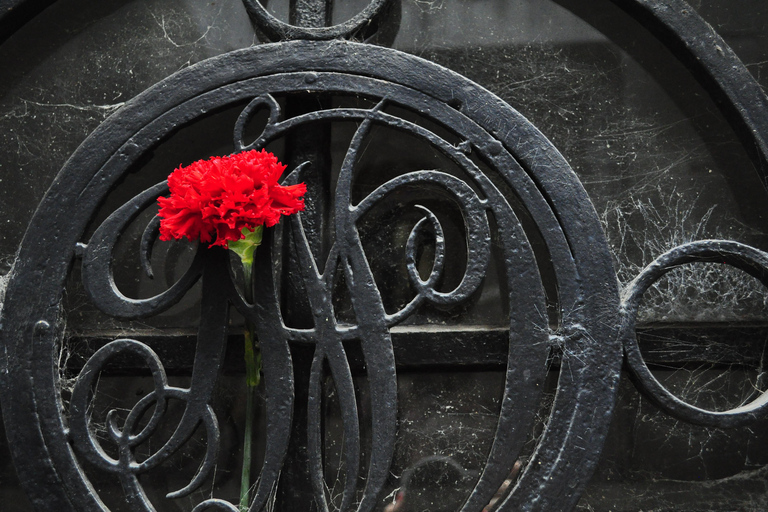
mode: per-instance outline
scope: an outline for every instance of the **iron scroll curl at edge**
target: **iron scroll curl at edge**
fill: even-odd
[[[763,186],[768,190],[768,96],[736,54],[714,28],[701,17],[692,6],[683,0],[610,0],[657,37],[689,70],[714,101],[732,127],[754,165]],[[765,285],[768,268],[768,254],[758,249],[730,240],[697,240],[671,248],[646,266],[622,291],[622,337],[628,367],[635,377],[639,389],[670,415],[690,423],[721,428],[728,428],[752,423],[768,414],[768,393],[762,392],[748,404],[726,411],[710,411],[693,406],[675,396],[656,379],[646,365],[635,337],[636,316],[643,293],[675,265],[697,262],[721,262],[740,269],[755,277]]]
[[[750,424],[768,416],[768,392],[759,390],[756,398],[738,407],[723,411],[713,411],[694,406],[675,396],[657,380],[645,362],[635,335],[636,319],[643,294],[668,272],[681,265],[706,262],[726,264],[742,270],[759,280],[764,286],[768,286],[768,253],[738,242],[722,240],[700,240],[680,245],[659,256],[642,270],[622,291],[622,337],[628,366],[635,377],[637,387],[668,414],[690,423],[721,428],[727,428]]]

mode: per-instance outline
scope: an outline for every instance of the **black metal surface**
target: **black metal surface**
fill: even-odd
[[[729,427],[763,417],[765,394],[746,406],[724,412],[703,411],[674,397],[654,379],[636,343],[635,318],[643,293],[672,266],[695,261],[724,261],[765,281],[768,255],[735,242],[707,241],[684,245],[658,258],[625,289],[620,309],[616,280],[602,230],[586,193],[561,155],[524,117],[481,87],[442,67],[393,50],[334,39],[369,36],[391,2],[375,0],[362,13],[337,27],[298,27],[275,20],[256,0],[245,1],[256,25],[272,40],[305,39],[255,47],[217,57],[177,73],[131,101],[91,135],[65,165],[37,211],[25,237],[8,286],[3,317],[2,407],[20,478],[39,510],[106,510],[82,469],[83,461],[120,478],[128,505],[134,510],[154,510],[137,476],[163,464],[202,426],[208,443],[197,473],[186,486],[168,493],[168,500],[190,494],[206,480],[215,464],[220,434],[210,398],[224,363],[229,303],[257,326],[264,365],[267,449],[251,511],[264,510],[281,480],[286,454],[302,464],[288,446],[305,424],[307,466],[315,507],[328,511],[323,460],[322,387],[326,366],[341,404],[345,470],[341,510],[374,510],[392,463],[397,425],[397,369],[411,365],[502,365],[505,369],[504,390],[495,435],[486,463],[461,511],[482,511],[510,472],[534,424],[544,379],[554,354],[561,370],[547,424],[523,473],[497,510],[572,510],[598,459],[611,417],[621,364],[621,342],[641,388],[673,416],[695,423]],[[169,134],[211,111],[240,103],[247,104],[234,128],[234,150],[257,148],[334,123],[353,123],[357,126],[328,199],[330,232],[324,232],[325,207],[297,216],[267,236],[257,256],[257,297],[254,305],[242,299],[224,251],[200,247],[192,264],[172,286],[152,298],[127,298],[116,286],[111,265],[119,235],[166,190],[164,182],[143,192],[115,211],[84,241],[85,230],[108,192]],[[67,408],[63,405],[59,385],[58,351],[65,331],[60,306],[66,277],[75,259],[82,258],[83,283],[96,307],[115,318],[146,318],[172,307],[202,277],[203,297],[189,388],[169,386],[163,361],[145,342],[121,337],[105,344],[84,361]],[[728,48],[683,2],[616,2],[641,17],[647,14],[684,58],[693,57],[715,96],[722,100],[763,174],[765,170],[768,101]],[[358,224],[379,204],[404,188],[448,198],[463,218],[467,259],[460,281],[451,291],[438,287],[450,253],[439,217],[425,205],[403,248],[413,299],[397,311],[387,311],[362,241]],[[440,350],[453,342],[443,334],[399,326],[426,305],[448,307],[470,302],[487,277],[492,241],[497,239],[509,313],[509,328],[454,336],[461,351],[481,338],[488,350],[479,355]],[[357,201],[352,196],[362,151],[376,126],[416,138],[459,170],[413,169],[383,183]],[[110,457],[90,431],[88,409],[95,380],[114,358],[137,356],[152,376],[155,389],[138,402],[120,425],[112,412],[105,421],[118,458]],[[147,458],[137,461],[133,449],[153,435],[170,398],[186,404],[174,434]],[[307,307],[290,313],[306,324],[294,328],[281,301],[282,276],[272,269],[290,258],[297,292],[306,294]],[[283,112],[278,97],[364,97],[372,106],[317,107]],[[311,170],[328,172],[328,158],[318,157],[329,137],[319,135],[308,152],[294,152],[289,181]],[[355,321],[340,322],[333,302],[338,273],[343,274]],[[425,279],[416,268],[417,252],[424,237],[435,239],[433,267]],[[328,11],[301,1],[295,23],[312,26],[328,20]],[[352,376],[363,371],[369,382],[370,410],[361,415]],[[141,263],[148,274],[157,222],[152,220],[141,240]],[[268,109],[268,122],[253,142],[248,142],[245,127],[258,109]],[[233,504],[214,498],[201,501],[193,510],[237,510]],[[401,109],[441,127],[450,137],[398,114]],[[327,178],[315,187],[320,196],[331,187]],[[370,446],[363,446],[363,428],[371,432]],[[148,423],[138,421],[151,410]]]
[[[301,171],[296,179],[305,183],[307,187],[305,209],[301,217],[313,256],[317,259],[327,252],[330,207],[332,158],[331,151],[331,127],[327,125],[308,125],[298,127],[286,137],[287,166],[292,169],[300,167]],[[291,354],[294,365],[295,394],[292,430],[287,449],[287,458],[282,468],[275,503],[276,507],[288,510],[311,510],[315,500],[309,464],[308,427],[310,378],[314,357],[314,349],[310,347],[295,347]],[[309,305],[306,286],[301,279],[289,279],[300,274],[300,263],[297,258],[290,258],[284,262],[283,273],[288,278],[282,289],[281,295],[284,318],[292,326],[311,326],[312,319],[306,315]],[[290,3],[290,25],[314,31],[323,30],[330,22],[332,15],[332,1],[314,2],[310,0],[298,0]],[[286,99],[285,110],[289,117],[309,113],[318,108],[329,108],[329,99],[308,94],[293,96]],[[289,253],[296,253],[295,240],[289,239],[287,243]],[[249,117],[245,110],[238,120],[244,127]],[[256,19],[256,25],[263,27]],[[257,2],[256,7],[260,8],[261,4]]]

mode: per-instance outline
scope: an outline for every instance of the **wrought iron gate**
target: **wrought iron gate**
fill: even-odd
[[[11,271],[2,312],[2,408],[16,469],[34,505],[41,510],[104,510],[121,500],[132,510],[165,510],[160,500],[192,499],[193,512],[238,510],[230,499],[194,494],[215,479],[223,448],[220,420],[214,406],[223,371],[237,367],[238,317],[256,324],[264,367],[264,454],[250,510],[378,510],[384,508],[399,430],[406,429],[398,403],[398,368],[501,364],[504,370],[492,441],[476,475],[441,457],[426,457],[404,475],[396,501],[417,503],[416,468],[425,467],[438,491],[421,506],[434,511],[447,503],[461,511],[502,510],[570,510],[575,507],[596,466],[612,418],[624,355],[638,387],[667,413],[686,422],[718,427],[748,425],[764,418],[768,396],[759,392],[750,403],[721,412],[690,405],[666,389],[650,371],[636,340],[636,316],[644,293],[674,267],[695,262],[726,263],[768,284],[768,254],[742,243],[720,240],[692,241],[660,255],[620,292],[610,250],[593,204],[565,158],[531,122],[495,95],[457,73],[425,59],[367,42],[398,9],[392,0],[376,0],[343,23],[332,25],[332,3],[325,0],[296,0],[289,24],[278,20],[256,0],[244,0],[254,26],[270,43],[230,52],[182,69],[129,101],[99,126],[70,157],[34,214]],[[152,206],[168,190],[164,180],[145,189],[130,181],[157,147],[185,127],[223,112],[233,134],[230,152],[269,148],[284,155],[291,180],[308,183],[307,211],[268,232],[255,265],[256,298],[246,302],[225,250],[185,244],[155,249],[158,225]],[[613,0],[616,5],[644,23],[694,72],[737,132],[765,185],[768,168],[768,98],[722,39],[684,2],[675,0]],[[62,361],[62,349],[79,340],[65,339],[67,291],[80,288],[102,315],[128,321],[154,318],[199,293],[197,332],[132,336],[131,331],[81,340],[80,360]],[[152,386],[126,410],[95,418],[94,405],[102,372],[142,371]],[[162,498],[147,491],[148,479],[191,445],[204,445],[187,480]],[[435,166],[374,167],[366,155],[388,139],[430,155]],[[160,266],[171,276],[139,297],[124,293],[118,271],[127,254],[138,258],[149,279]],[[472,310],[494,302],[505,323],[492,328],[471,323]],[[92,483],[102,477],[115,479],[123,490],[119,500]],[[181,347],[182,360],[166,361],[162,351],[171,343]],[[168,366],[192,376],[182,385],[169,382]],[[457,497],[444,490],[460,480],[467,489]],[[554,396],[544,392],[556,368]],[[449,485],[436,483],[453,470]]]

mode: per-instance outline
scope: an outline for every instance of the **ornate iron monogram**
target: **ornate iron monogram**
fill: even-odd
[[[584,467],[593,464],[596,455],[581,444],[607,427],[620,360],[616,324],[618,305],[616,285],[602,278],[612,267],[597,219],[573,172],[546,139],[515,111],[478,86],[445,69],[410,56],[378,47],[336,41],[332,42],[295,42],[262,46],[217,58],[174,76],[141,96],[90,138],[62,172],[70,198],[74,180],[81,183],[80,195],[93,205],[139,156],[172,130],[211,109],[252,98],[235,125],[234,149],[260,148],[302,126],[354,121],[358,126],[343,161],[333,197],[333,243],[325,262],[315,261],[299,216],[284,229],[292,237],[314,327],[310,329],[289,328],[283,323],[271,262],[279,256],[277,246],[258,252],[257,304],[246,304],[230,278],[223,250],[202,248],[184,275],[164,293],[142,300],[124,297],[113,282],[111,263],[116,242],[128,224],[166,190],[164,182],[145,191],[111,214],[81,248],[83,281],[95,305],[111,316],[138,319],[159,313],[177,302],[201,275],[203,280],[203,300],[195,366],[188,390],[169,386],[160,359],[145,345],[130,339],[116,340],[98,351],[86,364],[76,383],[68,411],[60,411],[55,398],[49,402],[68,431],[50,431],[51,443],[74,448],[51,453],[64,487],[88,485],[78,467],[80,457],[102,470],[120,475],[129,503],[138,510],[152,510],[136,476],[164,463],[201,424],[207,430],[208,450],[196,476],[186,487],[168,495],[172,498],[190,493],[208,476],[215,462],[219,429],[209,403],[226,340],[227,300],[257,325],[263,357],[266,392],[268,450],[252,510],[261,510],[275,485],[287,447],[294,397],[289,343],[314,344],[308,408],[310,466],[316,501],[325,509],[320,423],[320,382],[324,363],[328,366],[342,406],[347,483],[341,508],[354,506],[361,455],[357,405],[344,343],[360,343],[371,391],[371,444],[364,492],[356,510],[373,510],[389,470],[397,425],[397,384],[390,328],[407,319],[425,303],[448,305],[468,300],[484,280],[491,255],[491,230],[495,228],[509,296],[510,349],[499,422],[488,462],[464,509],[481,510],[501,485],[527,438],[540,398],[552,345],[561,349],[563,370],[548,430],[507,507],[544,500],[548,489],[579,481]],[[414,297],[400,310],[387,313],[355,226],[380,201],[401,188],[420,187],[428,194],[438,190],[459,208],[466,228],[467,263],[461,281],[453,290],[438,290],[447,250],[438,217],[425,207],[404,248]],[[355,203],[350,195],[360,153],[372,127],[378,126],[408,133],[451,161],[462,174],[416,169],[385,182]],[[117,446],[119,457],[110,457],[89,429],[88,405],[93,382],[107,360],[127,351],[144,359],[153,376],[155,390],[140,400],[121,425],[108,415],[109,441]],[[355,96],[369,98],[371,107],[329,108],[285,119],[275,97],[298,92]],[[154,433],[169,399],[184,400],[187,408],[173,436],[148,458],[137,462],[132,450]],[[356,322],[340,324],[331,304],[336,266],[344,272]],[[549,330],[545,289],[539,270],[544,257],[557,278],[557,325]],[[433,268],[425,279],[415,267],[418,239],[426,232],[436,240]],[[69,243],[58,237],[57,244],[74,248],[91,213],[71,198],[68,203],[78,211],[79,226],[67,229]],[[245,143],[244,127],[255,111],[270,111],[263,131],[252,143]],[[390,112],[406,109],[450,131],[458,144],[427,127]],[[146,263],[157,223],[152,221],[141,242]],[[55,344],[59,329],[38,329],[40,344]],[[546,257],[535,253],[528,240],[533,231],[544,240]],[[578,462],[557,456],[561,451],[584,454]],[[511,204],[497,183],[514,190],[516,198]],[[153,406],[150,421],[140,429],[137,421]],[[218,500],[199,506],[232,510]],[[61,284],[67,268],[63,261],[55,281]],[[88,493],[91,506],[98,506],[98,496]],[[83,177],[83,166],[99,170]],[[56,316],[40,321],[59,326]],[[518,216],[529,218],[525,229]]]
[[[491,240],[497,240],[509,312],[509,351],[499,418],[488,460],[461,511],[481,511],[507,476],[532,426],[550,353],[558,352],[562,367],[547,425],[526,468],[498,510],[567,510],[574,506],[595,464],[611,417],[624,340],[630,365],[647,391],[672,413],[694,422],[723,425],[749,421],[765,412],[764,401],[718,415],[679,403],[650,377],[634,340],[634,313],[644,290],[672,264],[721,258],[764,279],[766,254],[731,242],[704,242],[676,249],[653,264],[625,291],[622,308],[609,253],[591,203],[568,164],[540,132],[510,106],[472,82],[435,64],[393,50],[338,40],[287,42],[256,47],[215,58],[180,72],[135,98],[89,137],[67,163],[38,210],[23,243],[8,290],[3,319],[4,344],[3,405],[16,453],[17,467],[37,506],[44,510],[102,510],[106,508],[80,467],[83,461],[120,478],[128,505],[137,510],[154,510],[137,476],[161,465],[202,425],[208,446],[197,473],[186,486],[167,495],[170,500],[191,493],[210,477],[219,444],[218,422],[210,403],[226,343],[229,304],[257,325],[264,362],[268,448],[251,511],[263,511],[276,485],[287,452],[295,397],[291,344],[314,346],[307,402],[309,465],[315,501],[322,510],[328,509],[324,488],[320,398],[323,368],[327,365],[340,400],[345,440],[345,487],[340,509],[366,511],[374,509],[392,460],[397,423],[397,374],[390,330],[427,304],[451,305],[467,301],[484,281],[491,257]],[[126,298],[115,285],[110,264],[120,232],[167,189],[161,182],[119,207],[86,241],[82,238],[101,201],[131,167],[167,135],[213,110],[248,101],[234,128],[234,150],[260,148],[298,129],[325,123],[353,122],[358,126],[344,157],[332,199],[333,243],[324,262],[315,258],[300,217],[293,219],[257,253],[258,299],[248,304],[235,287],[224,251],[200,248],[191,266],[169,290],[147,299]],[[82,257],[83,281],[94,303],[107,314],[121,318],[146,318],[173,306],[202,277],[203,287],[196,357],[188,388],[170,386],[161,360],[149,347],[133,339],[117,339],[95,353],[79,375],[67,409],[61,401],[56,360],[65,322],[60,310],[64,282],[75,257]],[[437,288],[448,252],[438,216],[424,206],[404,248],[413,297],[398,311],[387,311],[360,238],[358,223],[383,199],[408,186],[441,193],[460,210],[466,234],[467,263],[459,284],[450,291]],[[364,143],[376,126],[408,134],[451,162],[458,172],[415,168],[383,183],[359,200],[353,200],[352,189]],[[107,360],[127,352],[142,359],[151,373],[155,389],[138,401],[122,423],[114,413],[107,416],[108,437],[118,456],[112,456],[92,433],[88,411],[93,383]],[[283,257],[295,258],[309,300],[312,328],[292,328],[283,321],[273,263]],[[299,30],[272,20],[258,3],[246,4],[272,38],[329,39],[357,32],[387,4],[381,1],[343,27]],[[283,116],[278,97],[299,93],[366,98],[370,106],[326,108],[291,117]],[[371,391],[370,425],[361,426],[346,348],[350,343],[361,347]],[[138,461],[133,449],[153,435],[171,399],[185,402],[185,410],[172,436],[147,458]],[[354,322],[340,322],[332,305],[337,268],[343,274],[353,306]],[[686,42],[686,35],[656,2],[626,2]],[[435,256],[426,279],[416,268],[419,239],[427,233],[435,240]],[[765,161],[764,133],[759,122],[743,115],[736,122],[748,127],[759,168]],[[731,79],[715,71],[711,75],[725,97],[737,106],[750,91],[728,88]],[[249,143],[244,129],[257,110],[270,112],[262,133]],[[147,269],[157,223],[152,221],[141,240],[143,263]],[[237,510],[231,503],[213,498],[201,502],[193,510]],[[373,440],[364,459],[360,429],[369,427]],[[275,238],[291,239],[296,253],[285,256]],[[363,461],[367,461],[364,492],[358,502],[357,485]],[[441,128],[437,130],[398,113],[404,110]],[[554,315],[546,316],[547,302],[556,304]],[[300,179],[301,167],[287,179]],[[148,423],[138,421],[150,411]]]

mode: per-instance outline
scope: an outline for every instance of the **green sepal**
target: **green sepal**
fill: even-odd
[[[252,265],[255,251],[257,247],[261,244],[263,236],[263,225],[259,225],[252,231],[247,228],[243,228],[242,233],[246,236],[242,239],[237,241],[228,241],[228,249],[231,250],[239,256],[243,265]]]

